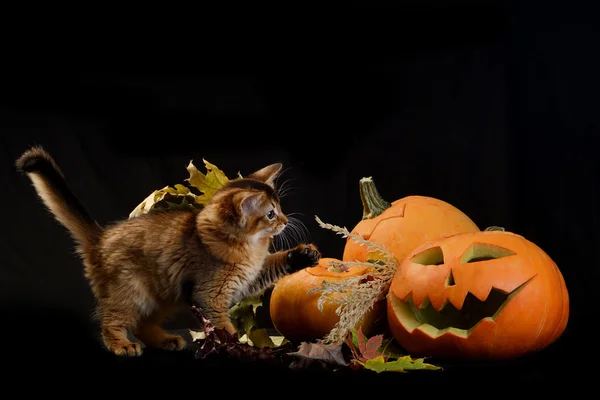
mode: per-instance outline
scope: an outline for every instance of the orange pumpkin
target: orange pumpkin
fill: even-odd
[[[320,259],[319,264],[313,267],[309,267],[284,277],[277,282],[273,288],[270,300],[270,309],[271,321],[278,332],[291,342],[298,343],[305,341],[311,341],[325,337],[333,328],[339,320],[336,310],[339,304],[332,302],[325,302],[321,312],[317,304],[321,292],[309,294],[306,293],[313,288],[320,287],[323,281],[334,281],[362,275],[369,271],[370,265],[355,265],[349,266],[347,271],[340,271],[331,266],[330,262],[340,260],[325,257]],[[369,335],[375,331],[378,327],[387,325],[385,314],[386,307],[384,299],[376,304],[363,318],[360,324],[364,333]]]
[[[353,228],[352,232],[360,234],[366,239],[372,242],[385,245],[394,255],[399,262],[403,261],[407,254],[422,243],[442,237],[464,232],[476,232],[480,230],[474,222],[460,210],[448,203],[434,198],[422,196],[409,196],[389,203],[380,196],[371,177],[367,177],[360,180],[360,193],[363,206],[363,219]],[[348,238],[344,248],[342,261],[367,261],[367,248],[355,242],[352,238]]]
[[[484,231],[475,233],[463,233],[424,244],[413,250],[399,267],[392,281],[387,298],[389,329],[400,345],[413,355],[476,359],[510,359],[540,350],[557,340],[566,328],[569,315],[569,297],[563,276],[551,258],[535,244],[514,233],[499,231]]]

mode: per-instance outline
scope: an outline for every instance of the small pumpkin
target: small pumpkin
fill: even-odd
[[[322,282],[340,280],[362,275],[368,272],[371,267],[367,265],[349,265],[343,272],[330,263],[341,260],[333,258],[323,257],[316,266],[306,268],[284,277],[277,282],[272,291],[270,301],[270,312],[272,324],[280,334],[293,343],[308,342],[323,338],[331,331],[339,320],[336,310],[339,304],[332,302],[324,302],[323,311],[319,310],[317,303],[320,296],[320,292],[308,294],[310,290],[321,286]],[[373,307],[363,318],[359,324],[365,334],[369,335],[376,331],[379,327],[388,325],[385,316],[386,305],[385,299],[376,303]]]
[[[372,242],[385,245],[394,255],[398,262],[402,262],[406,255],[416,247],[428,241],[462,232],[477,232],[481,229],[464,213],[452,205],[436,198],[415,195],[402,198],[393,202],[389,203],[381,197],[371,176],[360,179],[359,186],[363,208],[363,219],[351,230]],[[352,239],[348,238],[344,248],[342,261],[367,261],[367,249]]]
[[[559,338],[566,327],[569,315],[569,297],[563,276],[554,261],[537,245],[517,234],[501,231],[484,231],[459,234],[424,244],[413,250],[401,264],[392,280],[387,298],[389,329],[400,345],[413,355],[476,359],[507,359],[519,357],[545,348]]]

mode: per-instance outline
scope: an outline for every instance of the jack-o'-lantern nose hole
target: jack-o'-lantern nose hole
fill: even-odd
[[[442,249],[439,247],[433,247],[425,250],[413,256],[411,259],[414,263],[425,265],[440,265],[444,263],[444,257]]]
[[[485,261],[497,259],[510,256],[516,255],[516,253],[508,249],[502,247],[484,243],[475,243],[470,246],[461,258],[460,263],[472,263]]]
[[[446,279],[445,285],[448,286],[454,286],[455,284],[454,276],[453,275],[452,271],[451,269]]]

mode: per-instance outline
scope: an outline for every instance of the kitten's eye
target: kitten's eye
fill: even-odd
[[[266,215],[268,219],[273,219],[275,216],[275,212],[274,210],[270,210]]]

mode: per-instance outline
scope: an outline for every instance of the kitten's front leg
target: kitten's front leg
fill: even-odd
[[[230,319],[229,312],[228,306],[225,310],[221,309],[211,311],[211,315],[213,315],[212,320],[213,325],[217,328],[225,329],[230,335],[235,335],[237,331]]]
[[[210,323],[217,329],[222,329],[226,330],[229,334],[234,335],[237,331],[230,319],[229,312],[229,302],[227,302],[227,305],[222,304],[218,301],[212,302],[211,301],[212,305],[208,305],[204,302],[204,306],[199,306],[203,313],[208,318]]]
[[[274,253],[268,255],[263,265],[261,273],[249,286],[248,293],[253,294],[259,293],[267,288],[286,275],[303,269],[309,267],[317,265],[321,257],[321,255],[317,248],[312,244],[301,244],[290,250],[285,250]]]
[[[207,285],[201,288],[197,288],[193,297],[193,302],[203,313],[210,321],[215,328],[224,329],[230,334],[234,335],[237,331],[230,319],[229,312],[231,305],[231,301],[234,292],[229,278],[224,278],[221,284],[215,286],[211,285]]]

